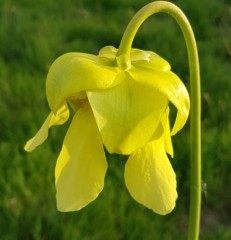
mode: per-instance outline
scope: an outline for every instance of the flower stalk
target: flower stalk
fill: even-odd
[[[124,69],[129,68],[130,65],[129,58],[133,40],[141,24],[150,16],[156,13],[163,12],[168,14],[175,19],[178,24],[179,25],[184,36],[187,48],[190,76],[191,107],[191,121],[190,125],[191,143],[190,177],[190,204],[189,223],[188,240],[195,240],[199,238],[200,219],[201,203],[201,114],[200,79],[200,74],[198,54],[196,42],[192,28],[188,20],[182,11],[175,5],[169,2],[163,1],[157,1],[146,5],[139,11],[136,14],[130,22],[123,36],[118,50],[117,57],[121,56],[122,65]]]

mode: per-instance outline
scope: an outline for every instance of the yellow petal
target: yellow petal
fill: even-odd
[[[142,147],[150,139],[160,122],[160,119],[168,103],[167,99],[164,95],[150,89],[135,82],[126,74],[126,80],[120,84],[113,88],[102,91],[97,91],[87,92],[88,98],[92,109],[105,146],[110,153],[116,153],[129,154],[138,148]]]
[[[63,146],[57,161],[55,172],[57,196],[57,206],[60,211],[73,211],[81,209],[92,201],[95,200],[104,187],[104,179],[107,168],[107,164],[101,139],[94,117],[88,103],[86,103],[75,115],[64,140]]]
[[[34,137],[27,141],[27,142],[24,147],[25,150],[29,152],[33,151],[36,147],[40,145],[46,140],[48,136],[48,132],[49,128],[55,125],[59,125],[63,124],[68,120],[69,116],[69,110],[66,104],[65,104],[63,105],[62,105],[55,115],[51,112],[48,116],[43,124],[39,130]]]
[[[169,106],[164,113],[161,120],[162,125],[164,130],[163,133],[164,139],[165,151],[173,157],[174,153],[172,143],[170,131],[169,114]]]
[[[161,71],[165,71],[170,70],[171,67],[170,66],[168,62],[155,53],[150,51],[145,51],[138,49],[132,49],[131,53],[131,57],[132,63],[133,65],[142,67],[155,70]]]
[[[155,53],[151,51],[146,51],[138,49],[133,48],[132,50],[131,48],[131,56],[130,54],[131,60],[133,65],[138,66],[139,66],[160,71],[165,71],[170,70],[170,66],[168,62]],[[118,51],[119,50],[112,46],[106,46],[101,49],[99,53],[100,60],[108,64],[112,64],[112,63],[115,59]]]
[[[158,91],[164,95],[174,104],[177,109],[177,115],[171,134],[173,135],[177,133],[184,125],[187,120],[189,114],[190,106],[189,96],[187,90],[182,82],[178,77],[178,76],[173,73],[169,71],[156,71],[143,68],[139,67],[134,67],[136,68],[131,68],[129,72],[134,79],[139,83],[150,88]]]
[[[48,73],[46,84],[46,90],[47,98],[50,108],[54,113],[64,101],[69,98],[75,96],[79,93],[87,90],[102,89],[113,87],[121,81],[121,78],[117,77],[117,68],[107,66],[100,64],[97,57],[93,55],[80,53],[68,53],[59,57],[52,65]]]
[[[159,139],[151,142],[141,149],[137,150],[135,153],[130,156],[125,166],[125,182],[128,189],[131,195],[136,201],[150,209],[159,214],[164,215],[172,211],[175,206],[175,202],[177,198],[176,185],[176,177],[171,165],[166,155],[163,140],[163,136]]]
[[[112,64],[116,57],[116,56],[118,49],[114,48],[116,47],[110,46],[106,46],[101,49],[100,48],[99,54],[99,58],[100,62],[107,64]]]

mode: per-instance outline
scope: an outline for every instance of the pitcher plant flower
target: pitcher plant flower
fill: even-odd
[[[176,176],[167,155],[173,156],[173,149],[171,137],[177,133],[185,124],[189,115],[190,105],[189,95],[185,86],[178,76],[172,72],[169,63],[154,52],[132,48],[128,52],[124,45],[127,41],[123,39],[118,50],[112,46],[103,47],[97,55],[75,52],[66,53],[55,60],[49,70],[46,82],[46,95],[51,112],[35,136],[28,141],[24,147],[26,151],[30,152],[45,141],[50,127],[63,124],[69,119],[69,106],[74,110],[74,116],[64,139],[61,151],[58,157],[55,169],[55,177],[57,206],[60,211],[73,211],[81,209],[97,198],[104,187],[104,180],[107,169],[107,163],[104,148],[110,153],[128,155],[128,159],[125,164],[124,176],[126,186],[130,194],[136,201],[159,214],[164,215],[170,212],[174,209],[177,197],[176,182]],[[177,110],[176,118],[174,124],[170,127],[169,115],[171,110],[170,101]]]
[[[169,101],[173,103],[178,110],[176,120],[171,132],[172,136],[183,127],[189,114],[189,97],[186,89],[181,81],[171,70],[168,62],[153,52],[136,49],[131,50],[131,64],[129,68],[124,70],[120,63],[121,56],[117,56],[118,50],[110,45],[100,50],[98,56],[82,53],[67,53],[58,58],[51,67],[47,76],[46,87],[47,100],[52,111],[36,135],[26,143],[25,150],[31,151],[43,142],[48,137],[48,130],[51,126],[65,123],[69,116],[68,104],[74,109],[75,114],[63,143],[62,149],[58,158],[55,172],[58,209],[62,211],[72,211],[80,209],[95,199],[102,190],[104,185],[104,179],[107,169],[107,164],[103,146],[111,153],[130,155],[125,165],[125,181],[130,194],[139,202],[159,214],[166,214],[174,208],[177,196],[176,187],[176,177],[166,153],[173,155],[173,150],[171,141],[169,121]]]

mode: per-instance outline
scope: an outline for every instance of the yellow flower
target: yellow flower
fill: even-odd
[[[60,211],[74,211],[82,208],[97,198],[104,186],[104,179],[107,169],[107,163],[103,146],[111,153],[130,155],[125,165],[125,182],[129,192],[135,200],[159,214],[167,214],[174,208],[177,197],[176,184],[176,176],[168,159],[167,153],[173,156],[171,137],[183,127],[188,117],[190,106],[188,92],[179,78],[171,71],[169,63],[153,52],[135,49],[131,49],[131,56],[117,56],[117,49],[110,45],[101,49],[98,56],[82,53],[68,53],[61,56],[54,62],[49,71],[46,84],[47,99],[51,110],[50,114],[38,132],[25,146],[25,150],[31,151],[43,142],[48,137],[48,129],[52,126],[65,123],[69,116],[69,110],[67,104],[71,105],[75,112],[72,122],[65,137],[62,148],[57,161],[55,172],[57,196],[57,206]],[[169,100],[177,109],[177,116],[173,127],[170,132],[169,115]],[[122,63],[128,58],[126,66]]]

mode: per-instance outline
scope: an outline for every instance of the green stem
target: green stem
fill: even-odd
[[[180,27],[184,36],[187,48],[190,74],[191,102],[191,123],[190,127],[191,137],[191,158],[190,165],[191,169],[190,174],[190,202],[189,225],[188,240],[195,240],[199,238],[200,219],[201,203],[201,110],[200,87],[200,74],[198,54],[195,38],[189,22],[183,12],[176,6],[170,2],[160,1],[156,1],[145,6],[135,15],[129,24],[124,34],[120,44],[117,56],[122,58],[124,69],[131,67],[129,58],[133,40],[141,24],[150,16],[156,13],[161,12],[167,13],[174,18]]]

